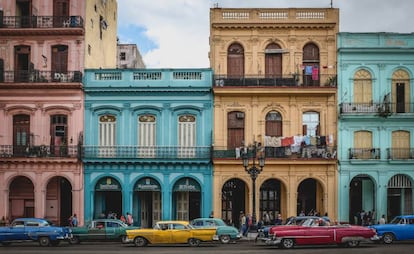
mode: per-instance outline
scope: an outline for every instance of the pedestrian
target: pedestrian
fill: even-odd
[[[124,223],[126,223],[126,219],[124,215],[121,215],[120,220]]]
[[[212,210],[209,216],[209,218],[214,218],[214,212]]]
[[[77,227],[78,225],[78,220],[76,212],[72,217],[72,222],[71,220],[72,227]]]
[[[132,226],[133,224],[134,223],[132,213],[131,215],[128,211],[127,214],[127,222],[128,226]]]
[[[379,222],[379,224],[385,224],[386,223],[385,216],[384,214],[383,214],[380,219]]]
[[[280,213],[277,215],[277,219],[276,217],[274,224],[277,225],[282,225],[283,222],[281,214]]]
[[[69,227],[73,227],[73,216],[71,215],[68,219],[68,223]]]
[[[243,211],[240,211],[239,222],[239,229],[241,234],[243,235],[244,231],[244,228],[246,224],[246,218]]]

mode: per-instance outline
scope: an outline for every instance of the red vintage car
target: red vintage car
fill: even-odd
[[[310,219],[303,221],[302,225],[292,226],[278,226],[272,227],[269,231],[269,238],[264,242],[268,245],[275,245],[287,249],[292,248],[296,245],[335,245],[351,247],[355,247],[359,246],[360,242],[371,242],[380,240],[375,230],[366,227],[349,225],[326,225],[326,222],[318,219]]]

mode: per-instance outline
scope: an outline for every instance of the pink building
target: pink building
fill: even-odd
[[[0,219],[3,215],[10,220],[19,217],[45,217],[61,225],[67,225],[67,218],[76,212],[81,224],[83,223],[83,171],[80,152],[83,137],[83,104],[82,75],[84,67],[85,37],[85,0],[11,0],[0,2]]]

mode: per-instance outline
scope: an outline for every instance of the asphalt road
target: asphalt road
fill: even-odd
[[[319,246],[297,247],[292,250],[286,250],[275,247],[254,244],[254,241],[245,241],[234,244],[224,244],[209,243],[203,244],[198,247],[190,247],[186,245],[151,245],[141,248],[130,245],[126,245],[119,243],[82,243],[78,245],[72,245],[64,243],[56,247],[41,247],[36,243],[17,243],[6,247],[0,245],[0,253],[15,254],[39,254],[48,253],[71,254],[77,253],[82,254],[112,254],[116,253],[131,254],[143,253],[148,254],[191,254],[195,253],[200,254],[272,254],[276,253],[301,254],[333,253],[338,254],[374,254],[383,254],[388,253],[409,254],[413,253],[414,246],[414,242],[400,242],[389,245],[381,244],[362,244],[357,248],[342,248],[334,246]]]

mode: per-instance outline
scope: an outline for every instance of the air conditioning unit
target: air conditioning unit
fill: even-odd
[[[224,85],[224,80],[220,79],[216,79],[215,82],[215,86],[223,87]]]

